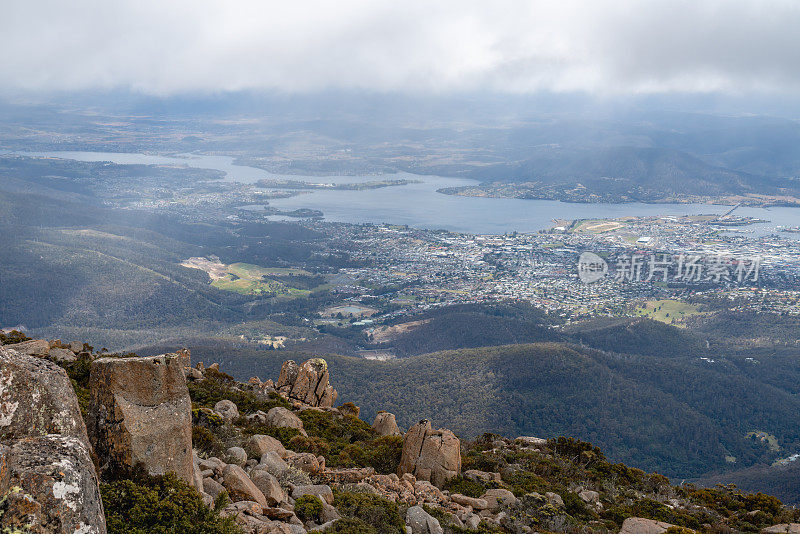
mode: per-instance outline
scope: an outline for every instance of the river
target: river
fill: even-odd
[[[328,221],[355,223],[389,223],[424,228],[486,234],[500,234],[514,231],[532,232],[551,227],[553,219],[611,218],[626,216],[679,215],[690,214],[723,214],[729,207],[704,204],[579,204],[554,201],[453,196],[436,193],[439,188],[475,184],[473,180],[435,176],[423,176],[404,173],[384,176],[311,176],[274,174],[254,167],[235,165],[232,157],[189,154],[171,156],[133,153],[50,151],[18,153],[27,156],[57,157],[82,161],[108,161],[120,164],[167,164],[220,170],[226,173],[225,180],[252,184],[262,179],[285,179],[331,183],[349,183],[382,179],[412,179],[420,182],[406,185],[364,190],[316,190],[288,198],[270,200],[270,206],[284,210],[304,208],[320,210]],[[742,227],[746,235],[760,236],[775,233],[777,226],[800,226],[800,208],[742,208],[736,209],[736,215],[756,217],[770,222]],[[798,234],[781,233],[781,237],[798,238]]]

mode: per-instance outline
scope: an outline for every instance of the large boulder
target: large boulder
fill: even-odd
[[[266,418],[266,424],[269,426],[283,428],[293,428],[305,433],[302,420],[289,409],[282,407],[273,407],[268,411]]]
[[[141,464],[152,476],[173,472],[188,484],[194,484],[191,427],[191,402],[183,371],[181,359],[177,355],[167,354],[153,357],[103,358],[94,361],[91,366],[90,382],[89,437],[101,462],[101,470],[128,468]]]
[[[106,534],[106,527],[104,513],[98,485],[98,481],[87,445],[76,437],[51,434],[19,439],[4,445],[0,443],[0,496],[7,496],[3,512],[0,516],[0,531],[21,532],[32,534]]]
[[[402,434],[396,422],[395,414],[383,411],[379,411],[376,416],[372,426],[373,428],[379,436],[401,436]]]
[[[86,427],[80,412],[78,401],[70,381],[64,369],[47,360],[19,353],[6,347],[0,347],[0,441],[11,441],[19,438],[55,434],[75,437],[89,447]]]
[[[43,357],[47,356],[50,350],[50,343],[46,340],[30,340],[28,341],[7,345],[5,345],[5,348],[14,350],[22,354]]]
[[[277,391],[290,399],[294,399],[314,407],[332,407],[338,395],[336,391],[329,383],[329,375],[326,361],[321,358],[312,358],[300,365],[291,360],[284,362],[276,387]]]
[[[440,486],[449,479],[459,474],[461,469],[460,441],[450,430],[442,429],[433,430],[430,421],[423,420],[409,429],[405,435],[398,475],[409,473],[415,476],[419,480],[429,481],[435,485]]]
[[[619,534],[661,534],[665,532],[673,525],[668,523],[639,517],[630,517],[624,520]]]
[[[800,534],[800,524],[796,523],[786,523],[782,524],[778,524],[767,527],[760,531],[764,534]]]
[[[223,484],[233,502],[244,501],[252,501],[257,503],[263,507],[267,507],[268,503],[264,495],[261,491],[253,482],[241,467],[234,465],[227,465],[223,471]]]
[[[443,534],[443,529],[438,520],[426,512],[421,506],[418,505],[408,508],[405,519],[407,527],[411,530],[412,534]]]

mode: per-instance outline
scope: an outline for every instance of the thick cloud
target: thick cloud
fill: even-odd
[[[550,91],[586,91],[597,94],[680,92],[796,92],[800,85],[800,4],[794,0],[555,0],[548,1],[476,0],[342,0],[336,1],[192,0],[6,0],[0,4],[0,88],[8,91],[130,88],[156,94],[265,88],[292,91],[359,88],[382,91],[437,92],[485,90],[517,92]]]

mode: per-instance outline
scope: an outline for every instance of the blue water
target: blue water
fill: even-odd
[[[322,183],[348,183],[381,179],[414,179],[422,183],[358,191],[318,190],[290,198],[270,200],[270,206],[285,210],[307,208],[321,210],[328,221],[355,223],[386,223],[433,229],[443,229],[470,233],[499,234],[515,231],[532,232],[551,227],[553,219],[609,218],[628,216],[703,214],[723,214],[730,207],[701,204],[578,204],[553,201],[450,196],[435,192],[440,188],[474,184],[473,180],[401,173],[384,176],[325,176],[277,175],[258,168],[234,165],[232,157],[185,154],[174,156],[143,154],[91,152],[23,152],[21,155],[55,157],[85,161],[109,161],[120,164],[166,164],[222,170],[226,173],[226,181],[253,183],[262,179],[288,179]],[[766,235],[776,232],[777,226],[800,226],[800,208],[738,208],[735,214],[768,220],[768,223],[746,226],[744,235]],[[780,233],[781,237],[798,239],[798,234]]]

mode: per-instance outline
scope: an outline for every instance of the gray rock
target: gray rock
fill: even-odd
[[[288,464],[281,458],[277,452],[270,451],[262,455],[258,468],[263,468],[275,477],[281,477],[289,468]]]
[[[76,437],[90,450],[86,427],[82,418],[78,401],[70,381],[64,369],[50,361],[37,357],[19,353],[5,346],[0,348],[0,441],[12,441],[20,438],[53,434]]]
[[[239,416],[239,412],[236,404],[229,400],[223,399],[216,403],[214,407],[214,411],[218,414],[224,419],[229,422],[236,420]]]
[[[461,467],[461,455],[460,440],[449,430],[443,429],[433,430],[429,420],[423,420],[409,429],[405,435],[400,464],[398,468],[398,476],[408,472],[420,480],[428,481],[438,486],[460,473]]]
[[[329,504],[332,504],[334,499],[331,488],[327,485],[299,485],[292,488],[292,498],[295,499],[305,495],[312,495],[318,497]]]
[[[71,363],[77,360],[76,354],[70,350],[56,347],[49,349],[48,357],[56,362]]]
[[[257,434],[250,436],[246,443],[245,449],[250,457],[261,459],[266,452],[275,452],[282,458],[286,456],[286,449],[279,440],[271,436]]]
[[[487,500],[479,498],[473,498],[460,494],[456,493],[451,495],[451,500],[454,502],[463,506],[469,506],[476,510],[482,510],[490,508]]]
[[[231,463],[238,465],[242,468],[247,462],[248,455],[243,448],[239,447],[231,447],[227,449],[226,453]]]
[[[634,517],[630,517],[624,520],[619,534],[663,534],[667,529],[673,525],[663,522],[644,518]]]
[[[488,490],[480,497],[487,502],[489,511],[493,512],[497,512],[504,506],[510,506],[516,503],[517,499],[511,491],[505,489],[497,488]]]
[[[99,491],[98,481],[88,448],[84,442],[72,436],[47,435],[19,439],[8,445],[0,445],[0,495],[7,495],[6,509],[0,518],[0,530],[14,532],[23,527],[31,534],[106,534],[106,526],[102,502]]]
[[[9,345],[5,345],[4,348],[14,350],[22,354],[34,356],[44,357],[48,355],[50,348],[50,343],[46,340],[31,340],[23,342]]]
[[[760,531],[764,534],[800,534],[800,524],[796,523],[787,523],[783,524],[777,524],[763,529]]]
[[[291,360],[283,363],[276,387],[277,391],[290,398],[315,407],[332,407],[337,397],[337,393],[329,383],[329,377],[327,363],[323,358],[313,358],[300,365]]]
[[[208,494],[215,500],[221,492],[226,491],[224,487],[212,478],[204,478],[202,481],[202,487],[204,492]]]
[[[564,508],[564,503],[562,498],[560,495],[553,492],[546,492],[545,497],[549,504],[557,508]]]
[[[407,526],[410,527],[413,534],[443,534],[443,529],[437,520],[426,512],[421,506],[417,505],[409,508],[407,511],[405,521]]]
[[[253,501],[264,507],[268,506],[266,499],[262,492],[258,489],[241,467],[234,465],[227,465],[223,472],[223,484],[233,502],[244,501]]]
[[[376,416],[372,426],[379,436],[401,436],[402,434],[396,422],[395,414],[383,411],[379,411]]]
[[[110,469],[116,466],[132,467],[139,463],[152,475],[161,475],[172,472],[189,484],[194,484],[194,466],[192,446],[191,401],[179,357],[175,354],[151,357],[101,358],[92,362],[90,376],[89,434],[96,453],[103,463],[100,470]]]
[[[282,428],[294,428],[300,430],[304,433],[303,424],[299,417],[289,410],[282,407],[275,407],[270,409],[266,417],[266,424],[270,426]]]
[[[265,470],[255,470],[251,472],[251,479],[253,483],[262,493],[271,507],[287,501],[287,496],[276,477]]]

